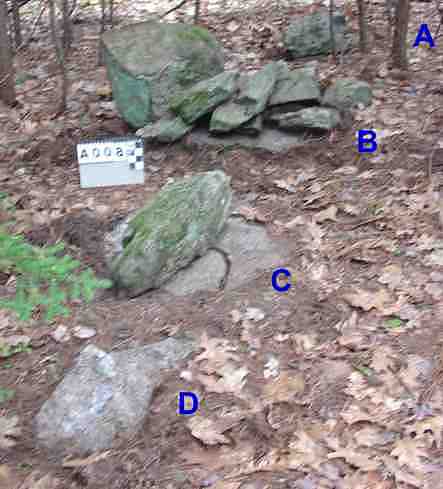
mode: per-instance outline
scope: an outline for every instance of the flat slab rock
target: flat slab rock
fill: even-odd
[[[254,136],[232,133],[224,135],[210,135],[207,130],[203,128],[196,128],[186,137],[184,141],[186,145],[192,146],[225,147],[239,147],[265,150],[274,153],[286,152],[292,148],[302,146],[305,141],[303,135],[284,132],[271,128],[265,128],[258,136]]]
[[[247,223],[241,218],[231,218],[222,237],[216,246],[229,255],[231,262],[231,269],[224,290],[231,290],[243,285],[256,278],[265,270],[279,267],[284,265],[287,258],[287,253],[283,247],[269,237],[264,226]],[[206,255],[196,260],[189,266],[179,272],[173,279],[163,286],[163,289],[177,296],[185,296],[201,291],[217,290],[226,273],[226,263],[221,253],[216,250],[210,250]]]
[[[178,362],[187,357],[194,349],[193,341],[186,339],[180,340],[169,338],[163,341],[143,347],[108,353],[91,344],[85,347],[80,354],[76,364],[60,383],[52,395],[43,405],[36,418],[35,426],[38,442],[61,457],[67,454],[82,455],[109,448],[117,437],[127,439],[133,436],[139,430],[148,411],[154,389],[162,382],[162,370],[176,367]]]

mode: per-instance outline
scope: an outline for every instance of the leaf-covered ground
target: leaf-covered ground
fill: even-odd
[[[79,488],[134,489],[150,488],[281,489],[382,489],[439,488],[443,479],[442,435],[443,421],[443,253],[441,205],[439,198],[439,165],[443,164],[442,107],[442,36],[436,39],[436,48],[409,49],[410,73],[389,71],[386,27],[381,4],[371,4],[371,53],[363,57],[354,49],[338,67],[332,59],[318,58],[320,77],[325,85],[338,76],[355,76],[371,82],[375,99],[371,108],[356,113],[354,127],[345,133],[335,132],[285,155],[272,156],[261,152],[193,150],[181,145],[147,149],[145,186],[81,191],[74,149],[80,138],[126,134],[128,129],[114,110],[104,69],[96,67],[97,22],[93,6],[85,7],[75,28],[75,41],[67,63],[71,82],[68,113],[55,117],[58,93],[55,60],[45,26],[38,27],[34,41],[16,57],[19,106],[13,109],[0,106],[0,185],[16,205],[16,231],[25,233],[32,242],[42,244],[64,239],[71,253],[105,274],[99,245],[102,234],[119,217],[140,206],[170,178],[221,167],[232,179],[233,188],[243,203],[239,211],[249,220],[262,223],[275,238],[289,244],[293,285],[286,295],[272,290],[270,273],[235,291],[172,302],[159,292],[125,302],[105,292],[91,305],[72,304],[73,316],[47,325],[36,314],[31,324],[22,324],[2,310],[0,318],[0,487],[27,489]],[[170,373],[155,398],[148,418],[138,437],[111,450],[82,459],[60,461],[36,447],[31,425],[36,412],[88,341],[108,350],[143,344],[186,331],[199,338],[201,349],[182,370]],[[255,69],[270,60],[282,58],[280,33],[290,18],[315,7],[286,7],[282,4],[245,11],[213,9],[203,20],[225,44],[229,66]],[[426,21],[434,33],[439,22],[434,3],[413,3],[410,29],[411,45],[420,24]],[[181,390],[195,391],[203,402],[196,417],[177,416],[177,393]],[[376,129],[380,148],[373,154],[358,154],[354,131],[370,128]],[[117,5],[118,23],[129,22],[144,15],[133,6]],[[14,291],[14,277],[1,276],[3,291]],[[434,187],[430,188],[426,170],[432,154]],[[357,30],[356,9],[346,8],[351,24]]]

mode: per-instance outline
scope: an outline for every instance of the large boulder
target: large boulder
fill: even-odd
[[[229,215],[232,195],[230,187],[230,179],[221,171],[213,171],[180,180],[168,185],[143,209],[127,218],[105,237],[105,254],[117,290],[125,292],[129,297],[133,297],[151,289],[159,287],[196,258],[205,254],[209,248],[215,245]]]
[[[186,358],[196,348],[191,340],[169,338],[158,343],[142,347],[108,353],[91,344],[84,348],[73,368],[60,383],[53,394],[43,405],[36,418],[35,427],[39,443],[63,456],[67,454],[85,455],[89,453],[110,448],[116,438],[127,439],[135,435],[140,428],[148,411],[154,389],[160,384],[163,378],[162,370],[176,368],[178,362]]]
[[[293,58],[297,58],[325,54],[329,54],[332,50],[329,25],[329,13],[324,10],[308,15],[300,16],[292,20],[286,31],[283,42],[286,49]],[[345,51],[351,46],[350,37],[346,30],[345,18],[344,14],[338,11],[333,14],[333,25],[335,36],[335,42],[338,51]]]
[[[149,21],[106,32],[102,37],[104,46],[105,60],[109,78],[112,84],[113,98],[122,117],[133,127],[139,128],[156,121],[168,112],[169,99],[175,94],[202,80],[212,77],[223,71],[224,61],[220,45],[210,33],[202,27],[177,23],[171,24],[154,21]]]

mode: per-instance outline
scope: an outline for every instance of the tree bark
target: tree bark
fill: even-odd
[[[14,1],[13,0],[12,7],[13,20],[14,32],[14,41],[15,49],[17,50],[20,45],[23,43],[21,25],[20,12],[20,7],[18,2]]]
[[[334,25],[333,20],[333,16],[335,8],[334,0],[330,0],[329,3],[329,31],[330,35],[331,49],[333,56],[336,61],[337,58],[337,52],[335,38]]]
[[[402,70],[406,70],[408,66],[407,53],[407,39],[409,18],[410,6],[410,0],[401,0],[397,2],[395,13],[395,26],[392,50],[392,57],[393,67]]]
[[[358,0],[359,24],[359,46],[361,52],[366,53],[368,49],[368,26],[367,19],[366,4],[365,0]]]
[[[56,18],[55,9],[55,0],[49,0],[49,15],[51,36],[53,44],[57,59],[60,69],[62,77],[62,89],[61,98],[57,110],[57,114],[62,113],[66,110],[67,104],[67,98],[68,82],[65,63],[65,55],[63,47],[59,42],[57,34]]]
[[[15,82],[12,53],[11,49],[9,33],[8,32],[8,16],[6,2],[5,0],[0,0],[0,99],[2,100],[7,104],[12,106],[16,103]]]

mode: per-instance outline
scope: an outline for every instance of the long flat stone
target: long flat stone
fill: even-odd
[[[185,144],[190,145],[217,147],[239,147],[266,150],[275,153],[286,152],[292,148],[301,146],[305,143],[302,134],[287,133],[271,128],[264,128],[262,132],[257,136],[253,136],[242,134],[232,133],[224,135],[210,135],[207,130],[203,128],[196,128],[186,137]]]
[[[230,256],[231,268],[225,286],[225,290],[233,290],[257,278],[266,270],[280,267],[284,265],[287,258],[287,253],[284,247],[269,237],[264,226],[248,223],[240,218],[231,218],[220,240],[216,246]],[[214,291],[219,288],[221,281],[225,278],[226,264],[221,253],[216,250],[211,250],[204,256],[196,260],[189,266],[181,271],[162,288],[167,291],[178,296],[183,296],[202,291]]]

